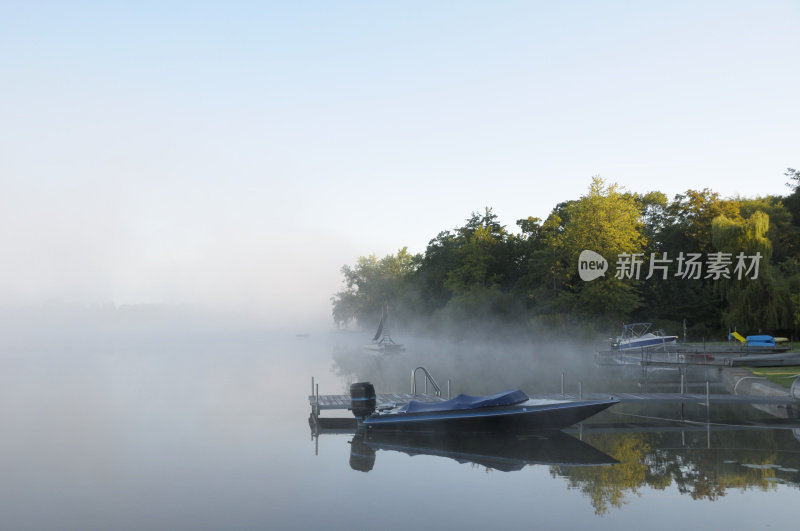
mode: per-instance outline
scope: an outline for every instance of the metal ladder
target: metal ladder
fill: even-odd
[[[425,376],[424,383],[424,393],[427,394],[427,387],[429,380],[432,385],[436,396],[441,398],[441,390],[428,370],[421,366],[419,366],[412,370],[411,377],[411,396],[417,396],[416,387],[416,375],[417,371],[421,370]],[[448,379],[447,387],[448,393],[448,400],[450,397],[450,380]]]

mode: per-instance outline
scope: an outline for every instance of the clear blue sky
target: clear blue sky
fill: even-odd
[[[0,7],[0,219],[0,298],[11,304],[54,300],[85,302],[239,302],[288,319],[329,314],[329,298],[340,286],[339,267],[369,253],[384,255],[406,245],[418,253],[437,232],[461,225],[471,212],[490,205],[510,229],[524,216],[545,217],[558,202],[584,195],[594,174],[636,192],[663,191],[670,197],[689,189],[710,188],[724,196],[786,194],[784,169],[800,165],[800,3],[787,1],[745,2],[362,2],[4,2]]]

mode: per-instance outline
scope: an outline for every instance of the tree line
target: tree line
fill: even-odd
[[[800,170],[789,168],[785,174],[790,192],[785,196],[723,198],[709,189],[689,190],[669,200],[662,192],[635,194],[595,176],[584,196],[557,204],[546,219],[530,217],[516,221],[517,232],[508,231],[489,207],[471,214],[463,226],[440,232],[422,253],[411,254],[406,247],[381,259],[373,255],[359,257],[354,265],[343,265],[344,289],[332,296],[333,318],[339,327],[354,322],[372,327],[385,304],[390,305],[395,322],[432,327],[451,325],[467,330],[481,323],[508,323],[534,331],[568,332],[574,330],[609,333],[627,322],[648,321],[681,336],[685,325],[690,340],[725,338],[729,331],[795,336],[800,328]],[[583,250],[605,260],[607,269],[600,274],[601,263],[578,262]],[[596,270],[589,281],[581,270]]]

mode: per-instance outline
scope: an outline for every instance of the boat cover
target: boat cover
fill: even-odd
[[[398,412],[412,413],[421,412],[447,411],[511,405],[523,402],[530,398],[520,390],[511,390],[491,395],[483,396],[473,396],[461,394],[449,400],[435,403],[425,402],[411,401],[394,411]]]

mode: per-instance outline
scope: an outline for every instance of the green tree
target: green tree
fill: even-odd
[[[632,197],[639,206],[642,226],[641,230],[648,245],[648,249],[652,251],[658,251],[660,245],[659,236],[669,222],[668,208],[669,203],[665,193],[653,191],[643,195],[636,194]]]
[[[769,196],[750,199],[739,199],[741,218],[748,219],[756,212],[761,211],[769,217],[769,228],[766,234],[771,243],[772,251],[772,263],[780,263],[791,257],[800,258],[800,227],[793,223],[792,214],[784,204],[782,198],[774,196]]]
[[[729,278],[723,278],[719,280],[721,294],[728,305],[723,315],[725,325],[731,328],[735,327],[745,332],[753,332],[791,327],[794,319],[791,300],[788,293],[781,293],[776,288],[771,265],[772,245],[767,235],[770,222],[769,215],[757,210],[747,219],[739,221],[720,216],[713,220],[713,245],[720,251],[730,254],[733,261],[732,268],[737,264],[736,256],[740,253],[748,257],[760,256],[757,279],[754,271],[749,275],[739,275],[732,271]],[[752,260],[744,262],[750,267]]]
[[[641,208],[634,197],[622,191],[617,184],[606,185],[601,177],[594,177],[586,195],[566,207],[566,219],[562,239],[562,258],[570,267],[570,275],[567,282],[574,297],[572,310],[588,317],[598,317],[608,323],[616,323],[627,318],[642,304],[635,286],[621,282],[614,277],[613,268],[618,256],[624,253],[643,253],[646,243],[642,230]],[[607,275],[588,283],[580,280],[577,269],[578,257],[583,250],[592,250],[604,256],[611,264]]]
[[[794,190],[792,191],[797,191],[800,186],[800,171],[793,168],[787,168],[787,171],[783,174],[791,181],[785,184]]]
[[[689,190],[682,194],[677,194],[667,210],[667,222],[661,233],[661,239],[667,247],[686,252],[696,252],[705,253],[713,250],[711,243],[711,230],[714,217],[723,216],[739,222],[742,218],[739,212],[740,205],[738,201],[722,199],[718,194],[706,188],[701,191]]]
[[[478,293],[482,289],[508,290],[517,274],[515,268],[518,245],[512,245],[505,227],[500,224],[491,208],[486,207],[483,213],[473,212],[464,226],[448,231],[440,232],[438,236],[429,242],[419,270],[416,275],[427,312],[432,312],[446,306],[455,295],[463,302],[472,294]]]
[[[360,321],[374,319],[384,304],[396,302],[405,292],[410,277],[418,268],[421,256],[409,254],[407,247],[403,247],[396,255],[388,255],[380,260],[374,255],[359,257],[354,268],[346,265],[341,268],[344,277],[345,289],[332,297],[334,322],[340,327],[352,320]]]
[[[473,213],[466,226],[459,229],[459,245],[456,252],[457,264],[448,273],[444,284],[454,293],[463,293],[477,287],[501,287],[507,279],[509,270],[507,260],[507,249],[502,249],[507,240],[508,235],[504,227],[497,222],[497,217],[488,206],[483,215]]]
[[[456,250],[459,244],[458,238],[452,231],[442,231],[433,239],[429,242],[416,275],[418,284],[421,288],[421,297],[426,313],[430,313],[446,304],[452,295],[452,293],[445,283],[449,271],[456,266],[457,260]]]
[[[723,332],[722,313],[725,309],[724,301],[720,302],[720,296],[715,282],[704,278],[696,279],[677,278],[673,276],[666,281],[651,281],[643,288],[647,305],[643,310],[645,320],[677,324],[685,320],[689,326],[690,339],[697,340],[718,335]],[[699,253],[704,257],[716,250],[711,244],[713,218],[722,215],[733,220],[741,220],[740,203],[736,200],[723,199],[716,193],[708,189],[687,191],[683,194],[676,195],[666,208],[664,221],[658,233],[656,242],[651,247],[651,252],[667,253],[669,259],[674,260],[682,253]]]
[[[589,193],[568,206],[569,222],[565,227],[564,238],[564,246],[568,258],[576,263],[579,253],[585,249],[591,249],[605,256],[614,257],[622,253],[629,253],[643,250],[646,241],[641,231],[642,224],[640,207],[632,196],[623,193],[618,184],[605,185],[604,180],[599,177],[594,177],[589,188]]]

